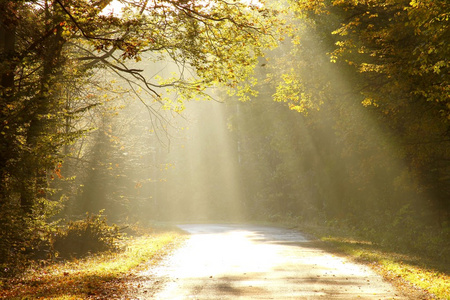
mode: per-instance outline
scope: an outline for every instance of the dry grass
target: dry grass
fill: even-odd
[[[74,260],[66,262],[31,268],[19,278],[1,282],[0,299],[108,299],[119,298],[127,293],[125,282],[131,271],[143,266],[147,267],[157,263],[168,253],[182,242],[185,236],[176,231],[162,232],[147,234],[138,237],[130,238],[124,241],[123,251],[116,253],[104,253],[88,257],[81,260]]]
[[[413,299],[450,299],[450,267],[438,259],[410,253],[407,251],[400,251],[399,245],[392,245],[392,248],[381,246],[369,240],[360,238],[356,236],[351,232],[347,232],[343,229],[337,230],[327,227],[320,227],[302,226],[300,229],[314,235],[324,242],[322,246],[327,248],[327,250],[343,254],[358,262],[367,264],[371,266],[386,279],[390,281],[397,286],[397,288],[405,293]]]

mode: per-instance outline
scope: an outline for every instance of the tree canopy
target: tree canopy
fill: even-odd
[[[133,93],[156,119],[163,123],[161,109],[182,110],[184,100],[206,95],[205,88],[216,84],[248,90],[250,83],[238,84],[248,78],[263,49],[274,44],[277,33],[272,26],[277,11],[265,7],[262,2],[228,1],[128,1],[54,0],[15,1],[1,0],[0,5],[0,71],[1,75],[0,130],[1,147],[0,174],[0,201],[2,230],[10,222],[15,230],[2,231],[2,263],[7,264],[17,252],[24,253],[35,247],[31,241],[39,238],[39,228],[51,213],[48,209],[60,207],[61,185],[49,184],[56,179],[67,180],[74,174],[68,174],[68,158],[79,159],[86,151],[79,142],[84,133],[97,128],[106,133],[105,138],[112,138],[105,126],[93,123],[92,115],[104,114],[98,106],[125,93]],[[161,76],[162,62],[171,65],[177,72]],[[111,83],[113,74],[120,82],[120,87]],[[148,62],[138,67],[140,61]]]

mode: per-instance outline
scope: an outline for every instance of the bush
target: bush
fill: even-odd
[[[10,203],[5,203],[0,206],[0,278],[12,277],[24,271],[30,264],[34,260],[47,258],[50,251],[50,243],[48,238],[51,232],[51,225],[43,221],[43,218],[36,217],[35,215],[26,213],[17,205]]]
[[[0,206],[0,277],[10,277],[24,270],[27,265],[29,257],[27,250],[30,246],[30,241],[32,238],[28,229],[29,224],[29,220],[23,217],[19,209],[11,205],[3,204],[5,205]]]
[[[83,257],[91,253],[95,253],[103,251],[113,250],[117,250],[117,243],[121,238],[122,236],[117,225],[108,226],[106,218],[100,214],[87,215],[85,219],[82,220],[69,222],[67,226],[58,230],[54,238],[53,244],[53,248],[56,252],[58,257],[65,258],[70,258],[74,257],[78,258]]]

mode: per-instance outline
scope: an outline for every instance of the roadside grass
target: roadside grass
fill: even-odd
[[[346,255],[358,262],[364,263],[369,265],[386,279],[396,285],[399,290],[411,296],[415,299],[450,299],[450,266],[437,258],[424,257],[418,254],[408,253],[405,248],[403,252],[394,248],[399,245],[392,245],[393,250],[356,236],[351,232],[340,229],[336,230],[328,227],[306,226],[300,226],[301,230],[311,234],[318,238],[326,244],[327,250],[332,251]]]
[[[118,298],[126,292],[126,285],[123,284],[132,271],[157,264],[161,259],[180,244],[184,239],[184,235],[178,231],[160,231],[151,233],[144,233],[139,236],[127,238],[123,242],[122,251],[97,254],[83,259],[49,264],[45,266],[34,266],[19,278],[0,281],[0,299],[59,299],[63,300],[80,299],[107,299]]]

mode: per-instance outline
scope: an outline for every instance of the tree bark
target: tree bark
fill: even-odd
[[[12,100],[14,92],[14,65],[16,38],[16,20],[15,15],[16,5],[14,1],[2,1],[0,4],[0,32],[0,83],[1,88],[0,97],[0,182],[0,205],[4,204],[8,197],[7,191],[8,189],[7,184],[9,176],[7,169],[7,164],[11,150],[11,141],[8,139],[7,128],[9,128],[8,123],[7,106]]]
[[[63,21],[62,14],[57,6],[51,7],[47,6],[46,11],[48,31],[54,28],[53,33],[42,43],[45,50],[42,54],[42,72],[40,78],[40,90],[33,102],[32,115],[27,134],[26,143],[28,151],[26,152],[22,162],[22,167],[24,171],[24,177],[22,184],[20,202],[21,206],[25,213],[31,213],[34,202],[38,198],[46,197],[47,181],[46,174],[49,167],[48,156],[54,154],[55,150],[50,141],[45,140],[48,134],[52,134],[55,129],[52,119],[54,119],[57,109],[59,100],[56,94],[57,89],[56,84],[61,63],[61,53],[64,41],[62,37],[62,27],[58,25]]]

